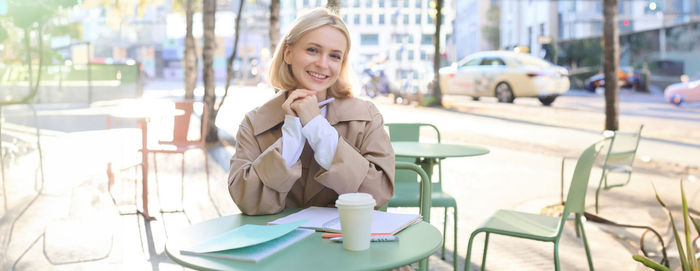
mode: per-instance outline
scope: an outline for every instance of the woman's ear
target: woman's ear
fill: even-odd
[[[288,45],[284,45],[284,48],[283,59],[286,65],[291,63],[291,47]]]

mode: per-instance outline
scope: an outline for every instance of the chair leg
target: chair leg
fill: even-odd
[[[185,168],[185,152],[182,153],[181,168],[181,205],[184,210],[184,194]]]
[[[576,215],[578,216],[577,220],[580,228],[583,239],[584,246],[586,253],[589,269],[589,270],[593,271],[594,270],[593,266],[592,259],[590,251],[584,229],[582,221],[580,219],[580,215]]]
[[[466,257],[465,262],[464,271],[468,271],[470,266],[471,262],[470,260],[471,256],[472,245],[474,238],[479,232],[477,229],[476,231],[472,232],[468,242],[468,248]]]
[[[443,230],[442,234],[443,232],[442,248],[441,259],[444,260],[445,260],[445,256],[446,240],[446,235],[447,217],[447,213],[448,207],[444,207],[444,213]]]
[[[453,270],[457,271],[458,265],[457,261],[458,249],[458,220],[457,213],[458,215],[457,207],[456,205],[452,207],[454,212],[453,215],[454,222],[453,220],[453,232],[454,236],[453,240],[454,244],[453,259]]]
[[[603,173],[603,176],[601,176],[598,187],[597,186],[595,197],[595,211],[597,215],[599,211],[598,203],[599,199],[599,195],[601,187],[603,184],[603,182],[606,177],[606,173]]]
[[[485,266],[487,254],[488,244],[490,232],[486,232],[484,244],[483,256],[482,260],[481,269],[483,271],[485,270]]]
[[[555,267],[555,271],[559,271],[560,269],[560,265],[558,251],[558,241],[557,239],[554,243],[554,257]]]
[[[574,215],[576,216],[574,221],[575,225],[575,229],[576,237],[579,238],[580,238],[580,234],[579,229],[580,221],[579,223],[580,215],[578,214]]]

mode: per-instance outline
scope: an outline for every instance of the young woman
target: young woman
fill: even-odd
[[[372,194],[378,207],[385,205],[393,195],[394,155],[389,138],[383,127],[383,118],[375,106],[370,102],[352,97],[349,79],[350,70],[347,59],[350,48],[349,33],[343,21],[335,14],[324,8],[318,8],[297,19],[293,27],[276,48],[270,70],[270,83],[280,91],[271,100],[247,114],[240,125],[236,139],[236,151],[231,160],[231,167],[228,182],[230,195],[241,211],[249,215],[274,214],[286,208],[301,208],[311,206],[333,206],[340,193],[362,192]]]

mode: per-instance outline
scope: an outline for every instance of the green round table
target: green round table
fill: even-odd
[[[171,235],[167,240],[165,249],[166,253],[172,260],[185,267],[202,270],[382,270],[394,268],[417,262],[426,258],[437,250],[441,245],[442,237],[439,231],[433,226],[425,222],[420,222],[405,229],[398,233],[399,242],[373,242],[368,250],[356,252],[344,250],[341,243],[337,243],[321,238],[321,232],[316,232],[302,240],[256,263],[227,260],[203,256],[182,255],[180,249],[197,243],[245,224],[264,224],[275,219],[291,214],[300,209],[287,209],[282,212],[274,215],[256,216],[250,216],[239,214],[217,218],[192,225],[178,233]]]
[[[442,159],[452,157],[464,157],[484,155],[489,153],[488,149],[483,147],[457,144],[433,143],[414,142],[391,142],[396,157],[403,157],[414,158],[417,160],[414,162],[422,167],[429,177],[432,176],[433,167],[438,159]]]

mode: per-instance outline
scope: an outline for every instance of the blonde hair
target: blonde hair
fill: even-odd
[[[347,48],[344,53],[340,73],[338,79],[328,90],[327,96],[341,98],[352,96],[351,73],[351,69],[348,63],[348,57],[351,43],[349,33],[346,26],[340,17],[336,14],[325,8],[315,8],[297,19],[289,32],[283,38],[275,50],[269,70],[269,76],[271,85],[278,89],[286,91],[298,88],[298,83],[292,74],[289,64],[284,62],[284,53],[286,46],[293,46],[308,32],[324,26],[330,26],[341,31],[346,38]]]

